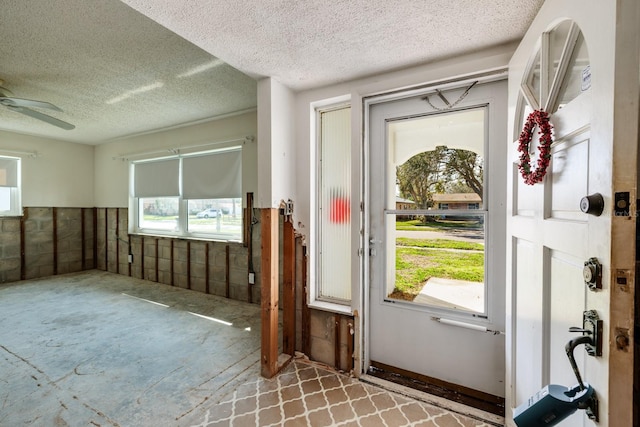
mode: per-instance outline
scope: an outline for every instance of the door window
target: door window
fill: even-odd
[[[448,309],[469,311],[480,314],[485,313],[485,256],[484,245],[486,209],[481,208],[484,197],[485,107],[393,121],[388,124],[387,145],[390,177],[385,219],[387,223],[387,298]],[[410,200],[415,203],[417,209],[411,217],[393,209],[398,198]]]

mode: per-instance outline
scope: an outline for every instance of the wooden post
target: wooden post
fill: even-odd
[[[98,208],[94,207],[92,212],[93,216],[92,221],[93,219],[93,266],[96,270],[98,267],[98,259],[97,255],[98,251],[98,238],[97,223],[98,225],[97,216],[97,212]]]
[[[334,316],[334,323],[335,327],[334,332],[334,354],[335,368],[340,371],[341,367],[341,359],[340,355],[341,345],[341,315],[336,313]]]
[[[191,241],[187,239],[186,246],[186,254],[187,264],[186,268],[187,274],[187,289],[191,290]]]
[[[247,280],[247,292],[248,302],[252,304],[253,296],[253,287],[255,283],[255,273],[253,263],[253,244],[252,240],[253,234],[253,193],[249,192],[246,196],[246,210],[244,219],[245,219],[244,245],[247,249],[248,261],[247,259],[248,273],[254,274],[254,283],[251,283],[251,281]]]
[[[20,219],[20,274],[21,280],[26,280],[26,254],[25,227],[25,223],[28,218],[29,207],[23,207],[23,215]]]
[[[230,246],[226,244],[225,251],[225,294],[226,298],[230,298]]]
[[[155,240],[155,282],[159,282],[159,242],[157,237]]]
[[[81,268],[83,271],[86,270],[86,232],[85,225],[86,221],[85,220],[85,208],[80,208],[81,218],[81,258],[82,256]]]
[[[295,349],[295,265],[296,261],[295,256],[295,234],[291,216],[285,216],[283,231],[283,353],[293,356]]]
[[[209,254],[209,243],[205,241],[205,293],[208,294],[210,293],[210,286],[209,282],[210,278]]]
[[[119,249],[120,245],[119,216],[120,209],[119,208],[115,208],[116,217],[115,222],[115,234],[116,242],[115,240],[116,266],[116,273],[120,275],[120,258]]]
[[[58,274],[58,244],[57,221],[57,208],[53,206],[52,211],[52,222],[53,256],[53,274],[56,275]]]
[[[105,258],[105,271],[109,271],[108,262],[109,258],[108,255],[108,251],[109,247],[108,240],[109,232],[108,234],[109,229],[108,218],[108,208],[104,208],[105,215],[104,226]]]
[[[174,239],[171,239],[170,242],[170,285],[172,286],[176,285],[174,283]]]
[[[278,210],[273,208],[262,208],[261,213],[261,306],[262,311],[261,318],[261,376],[271,378],[277,373],[278,353],[278,245]]]
[[[351,331],[354,330],[355,318],[347,318],[347,371],[349,372],[353,370],[354,364],[354,336]]]
[[[311,350],[310,329],[310,309],[307,302],[308,300],[308,292],[307,288],[308,284],[307,279],[307,264],[308,260],[307,253],[307,246],[302,246],[303,253],[302,266],[302,289],[303,293],[302,304],[302,316],[301,320],[302,336],[302,349],[303,353],[310,357]]]

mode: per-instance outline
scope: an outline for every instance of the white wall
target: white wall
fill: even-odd
[[[285,86],[270,77],[258,82],[258,130],[262,143],[259,147],[259,162],[258,166],[259,178],[259,196],[256,200],[256,207],[263,208],[278,207],[281,201],[294,200],[296,196],[296,176],[291,174],[295,169],[296,155],[294,110],[295,100],[293,92]]]
[[[315,117],[313,113],[314,106],[325,105],[329,102],[342,102],[346,99],[350,99],[352,110],[352,195],[351,207],[353,228],[352,233],[352,252],[355,260],[360,244],[360,221],[359,216],[361,196],[363,127],[364,113],[362,109],[362,102],[364,97],[402,89],[407,89],[449,80],[488,71],[505,69],[517,45],[514,43],[445,60],[439,62],[388,73],[312,90],[297,93],[295,100],[295,113],[289,120],[295,120],[296,160],[295,168],[290,171],[290,178],[295,181],[297,188],[293,193],[295,197],[294,222],[298,231],[304,235],[309,247],[309,262],[311,266],[315,265],[314,215],[316,191],[313,176],[315,168]],[[361,293],[360,274],[355,268],[352,274],[352,309],[360,309]],[[313,283],[313,268],[310,268],[310,282]]]
[[[26,207],[94,207],[94,147],[92,146],[8,132],[0,131],[0,155],[8,155],[22,158],[22,204]],[[15,154],[10,151],[31,152],[38,152],[35,158],[25,155]]]
[[[95,147],[95,207],[127,207],[129,200],[129,162],[115,157],[123,156],[138,159],[145,157],[132,155],[138,153],[167,150],[171,148],[183,148],[248,136],[256,137],[254,142],[246,142],[243,147],[243,194],[258,191],[257,158],[257,112],[249,112],[189,126],[176,128],[132,137],[100,145]],[[217,146],[208,146],[202,149],[224,147],[225,143]],[[146,157],[158,156],[161,154],[151,154]],[[229,145],[239,144],[236,142]]]
[[[311,179],[314,168],[315,152],[314,128],[312,106],[326,104],[327,100],[342,101],[349,98],[352,108],[352,136],[353,158],[356,163],[361,159],[363,136],[362,127],[363,120],[362,101],[363,97],[401,89],[414,87],[496,69],[505,68],[517,44],[506,45],[422,66],[415,67],[331,86],[297,93],[294,120],[296,124],[295,138],[297,143],[296,168],[291,172],[298,186],[296,204],[295,219],[303,228],[302,232],[308,237],[311,214],[312,199],[315,195],[315,189]],[[361,173],[357,166],[353,175],[355,184],[360,181]],[[356,212],[359,205],[358,201],[351,205],[357,208],[351,212]],[[354,194],[359,194],[359,189],[356,185]]]

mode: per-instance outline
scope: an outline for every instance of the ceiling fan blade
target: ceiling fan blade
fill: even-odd
[[[22,107],[41,108],[53,110],[57,111],[62,112],[63,110],[53,104],[48,102],[32,100],[17,98],[12,97],[0,96],[0,104],[10,107]]]
[[[75,126],[71,124],[50,116],[25,107],[14,106],[10,105],[6,105],[10,110],[21,113],[26,115],[48,123],[66,130],[71,130],[75,128]]]

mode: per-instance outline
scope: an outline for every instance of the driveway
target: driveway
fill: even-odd
[[[454,229],[455,230],[437,231],[414,231],[396,230],[396,237],[412,238],[417,239],[443,239],[479,243],[484,244],[484,232],[481,230],[476,230]]]

